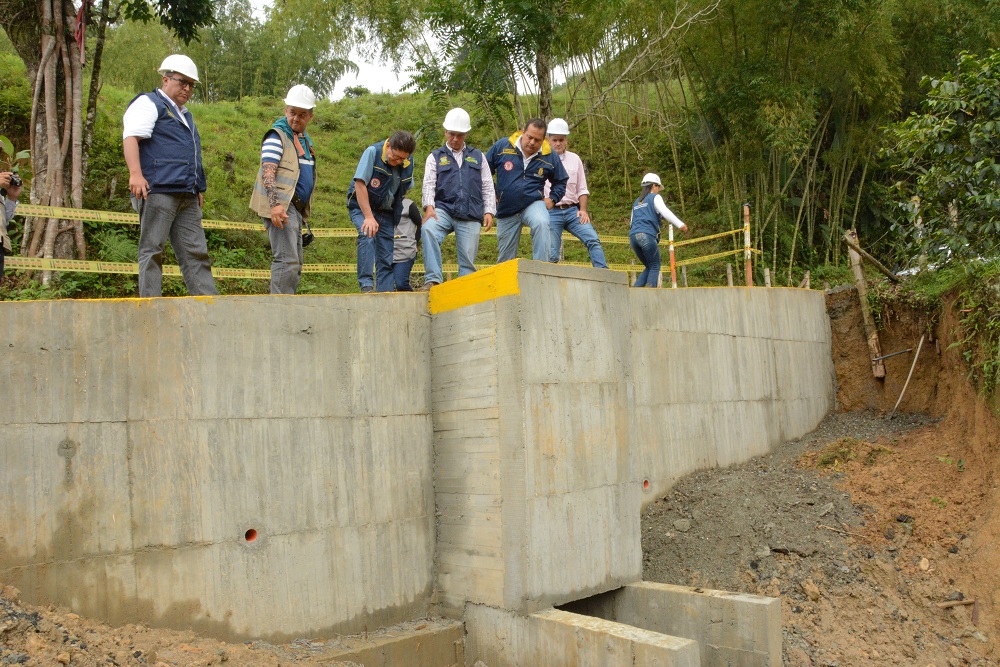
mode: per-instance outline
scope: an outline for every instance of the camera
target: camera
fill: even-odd
[[[20,178],[17,173],[12,173],[10,177],[10,186],[19,186],[23,185],[23,181]]]

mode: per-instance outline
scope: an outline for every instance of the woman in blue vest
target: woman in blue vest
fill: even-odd
[[[657,174],[647,173],[642,180],[642,191],[633,204],[629,235],[630,246],[645,268],[639,275],[633,287],[658,287],[661,262],[659,246],[661,224],[660,219],[664,219],[683,231],[687,231],[687,227],[665,204],[660,194],[663,187]]]

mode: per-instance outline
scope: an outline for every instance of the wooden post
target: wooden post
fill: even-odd
[[[672,224],[668,224],[669,257],[670,264],[671,284],[672,289],[677,289],[676,265],[675,260],[674,237],[674,228]]]
[[[733,287],[734,284],[733,279],[733,268],[731,263],[727,263],[726,266],[727,279],[727,283],[729,287]]]
[[[750,221],[750,207],[749,203],[744,203],[743,208],[744,234],[744,249],[745,269],[746,285],[748,288],[753,286],[751,254]]]
[[[878,335],[867,299],[867,284],[864,274],[860,254],[849,245],[848,249],[851,268],[855,277],[862,314],[865,331],[869,348],[873,377],[880,378],[885,378],[885,369],[883,361],[878,357],[882,357]],[[856,246],[860,247],[856,232],[852,230],[847,233]]]
[[[687,288],[688,284],[686,272],[686,265],[681,267],[682,279],[684,287]]]
[[[764,275],[765,287],[769,288],[771,287],[771,283],[770,274],[769,268],[765,267],[764,270]]]

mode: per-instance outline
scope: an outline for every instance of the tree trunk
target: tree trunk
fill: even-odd
[[[83,168],[82,69],[79,48],[74,36],[76,10],[72,0],[42,0],[30,7],[37,19],[38,30],[23,30],[23,25],[31,25],[30,19],[23,16],[19,26],[4,26],[27,68],[33,91],[32,115],[30,144],[33,173],[31,196],[32,203],[60,207],[70,202],[74,207],[83,207]],[[22,254],[30,257],[67,258],[74,256],[73,250],[82,259],[86,253],[82,223],[78,221],[64,222],[54,219],[32,221],[26,220]],[[51,272],[43,272],[43,282],[47,283],[51,277]]]
[[[536,76],[538,81],[539,91],[539,117],[547,121],[552,118],[552,98],[551,59],[550,54],[547,49],[540,48],[536,53]]]

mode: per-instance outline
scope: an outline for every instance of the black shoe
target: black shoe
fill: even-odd
[[[363,293],[370,293],[374,292],[374,287],[372,286],[362,286],[360,291]]]
[[[418,291],[428,291],[434,286],[438,285],[440,283],[430,282],[425,283],[425,284],[418,288]]]

